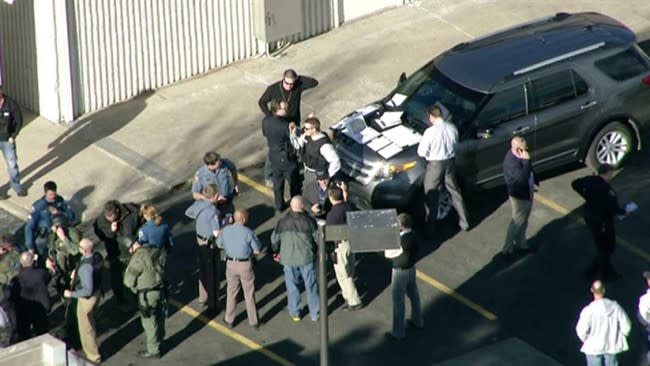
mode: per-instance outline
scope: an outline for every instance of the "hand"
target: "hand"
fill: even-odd
[[[73,269],[73,270],[70,275],[70,279],[73,280],[76,274],[76,269]]]
[[[57,229],[56,227],[56,234],[61,240],[65,240],[67,239],[65,231],[62,227],[58,227]]]
[[[52,259],[51,258],[47,258],[45,264],[47,269],[48,269],[52,272],[57,272],[56,265]]]
[[[9,137],[8,141],[10,144],[14,144],[15,142],[15,138],[13,137]]]
[[[240,191],[238,184],[236,184],[234,188],[234,195],[239,195]]]
[[[348,189],[347,184],[346,182],[342,181],[337,181],[336,186],[340,188],[343,192],[347,192]]]
[[[315,117],[315,114],[312,112],[306,117],[311,118]]]
[[[320,212],[320,204],[318,203],[316,203],[311,206],[311,211],[316,214]]]
[[[220,194],[217,197],[217,202],[220,202],[227,201],[227,198],[224,196]]]
[[[281,261],[280,260],[280,254],[278,253],[276,253],[272,255],[273,260],[277,262]]]
[[[290,122],[289,125],[289,130],[291,134],[295,134],[297,129],[296,123],[294,122]]]
[[[129,248],[129,253],[132,254],[139,249],[142,245],[138,242],[136,240]]]
[[[529,160],[530,158],[528,151],[526,149],[519,147],[515,149],[516,150],[518,157],[525,160]]]
[[[111,223],[111,231],[114,232],[118,231],[119,227],[119,222],[116,221]]]
[[[67,290],[64,290],[63,296],[66,298],[70,298],[71,296],[72,291],[71,293],[71,291],[66,289]]]
[[[56,207],[52,206],[48,206],[48,209],[52,216],[53,215],[54,215],[58,213],[59,211]]]

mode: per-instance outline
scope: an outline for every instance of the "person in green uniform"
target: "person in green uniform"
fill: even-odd
[[[71,275],[81,256],[79,252],[79,243],[82,238],[82,234],[77,228],[69,227],[67,218],[63,215],[58,213],[52,216],[52,227],[47,239],[48,257],[46,260],[46,267],[54,274],[55,286],[60,295],[64,289],[69,288]]]
[[[0,286],[5,285],[9,285],[11,280],[17,275],[20,269],[20,255],[17,251],[15,246],[11,240],[6,236],[0,236]]]
[[[124,277],[124,285],[138,295],[138,303],[142,325],[146,336],[147,344],[147,349],[139,352],[138,356],[144,358],[161,358],[160,345],[164,337],[164,333],[166,310],[166,302],[163,277],[163,258],[161,249],[150,246],[143,246],[136,242],[133,246],[134,251],[126,269]]]

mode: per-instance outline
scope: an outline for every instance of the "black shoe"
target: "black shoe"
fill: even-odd
[[[224,323],[228,328],[228,329],[232,329],[234,328],[234,324],[226,321],[224,317],[223,321]]]
[[[17,196],[21,197],[25,197],[27,196],[27,192],[26,190],[23,190],[16,192]]]
[[[349,306],[347,302],[345,300],[343,304],[341,307],[341,309],[347,311],[349,308]]]
[[[518,254],[525,255],[537,253],[537,251],[538,251],[536,247],[527,247],[525,248],[518,248],[514,251]]]
[[[137,356],[141,358],[152,359],[157,359],[161,358],[161,354],[159,353],[150,353],[147,351],[141,351],[137,353]]]
[[[386,334],[385,332],[385,336],[388,340],[395,341],[400,341],[404,339],[404,337],[399,337],[395,336],[392,332],[387,332]]]
[[[420,330],[424,329],[424,327],[423,325],[419,325],[412,321],[413,320],[408,320],[408,322],[407,322],[410,327]]]
[[[360,302],[359,304],[351,306],[349,306],[343,310],[347,311],[353,311],[361,309],[363,306],[362,302],[361,304]]]
[[[259,330],[260,328],[260,324],[258,323],[257,324],[253,324],[250,326],[256,330]]]

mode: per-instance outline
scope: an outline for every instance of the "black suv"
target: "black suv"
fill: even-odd
[[[536,170],[540,172],[571,162],[582,161],[593,167],[606,163],[618,166],[632,150],[641,148],[640,130],[650,122],[650,59],[637,45],[634,33],[618,21],[598,13],[561,14],[519,25],[482,38],[459,44],[435,58],[407,78],[403,73],[397,87],[382,100],[352,112],[332,127],[335,146],[342,160],[342,171],[350,177],[351,196],[360,207],[408,207],[422,190],[422,178],[426,163],[415,154],[423,130],[429,127],[426,108],[438,102],[459,130],[460,140],[456,148],[456,162],[459,176],[465,186],[492,187],[502,184],[502,162],[511,137],[516,134],[526,137]],[[445,216],[450,208],[448,196],[443,194],[440,200],[439,217]]]

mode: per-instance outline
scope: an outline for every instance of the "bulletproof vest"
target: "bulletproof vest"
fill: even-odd
[[[136,253],[145,257],[144,263],[144,267],[137,281],[137,290],[145,290],[161,288],[163,281],[162,251],[163,250],[151,247],[141,247]]]
[[[0,285],[10,284],[8,283],[19,273],[20,267],[20,255],[16,250],[11,250],[1,256],[0,257]]]
[[[101,254],[97,252],[94,252],[92,257],[82,257],[76,268],[76,272],[82,266],[86,264],[92,265],[93,269],[93,288],[94,292],[101,288],[101,271],[103,267],[103,258]],[[76,289],[80,282],[79,278],[76,274],[73,285],[73,289]]]
[[[326,159],[321,155],[320,150],[322,146],[328,143],[331,143],[329,138],[325,133],[323,137],[315,141],[310,137],[306,137],[306,143],[304,146],[302,156],[303,162],[305,163],[306,167],[315,171],[328,171],[328,163]]]

